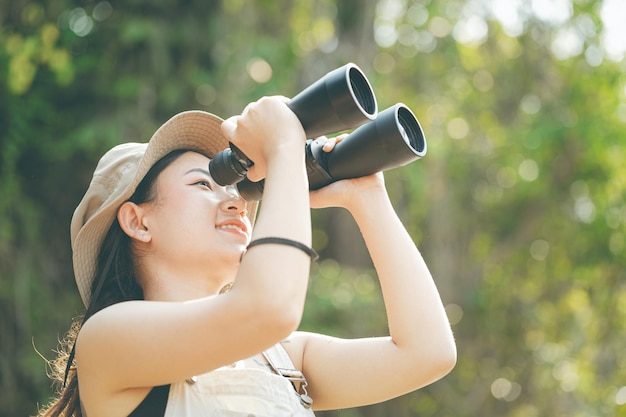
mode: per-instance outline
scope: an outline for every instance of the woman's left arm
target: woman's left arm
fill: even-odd
[[[313,398],[315,409],[332,409],[358,406],[387,400],[417,389],[440,379],[452,369],[456,361],[456,348],[451,329],[439,293],[423,258],[393,208],[385,188],[382,172],[372,176],[335,183],[311,195],[311,204],[319,207],[335,205],[343,206],[352,214],[362,233],[379,278],[389,325],[389,336],[349,340],[308,333],[296,333],[292,339],[293,346],[285,346],[293,353],[300,352],[302,370],[309,383],[309,395]]]

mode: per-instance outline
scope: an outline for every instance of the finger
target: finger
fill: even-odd
[[[336,144],[340,143],[342,141],[349,136],[349,133],[344,133],[335,137]]]
[[[258,165],[253,165],[249,170],[246,175],[248,179],[252,182],[256,182],[260,181],[265,178],[264,177]]]
[[[223,135],[227,138],[231,138],[234,134],[237,127],[237,118],[238,117],[234,116],[223,121],[221,125],[221,130]]]
[[[331,138],[327,139],[322,148],[324,152],[329,152],[333,150],[337,141],[336,138]]]
[[[241,116],[246,116],[250,111],[253,106],[257,105],[257,101],[252,101],[245,106],[241,114]]]

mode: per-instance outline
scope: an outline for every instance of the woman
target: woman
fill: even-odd
[[[59,364],[71,364],[59,375],[66,378],[61,396],[40,416],[161,416],[311,416],[311,409],[337,409],[380,402],[425,386],[450,372],[456,360],[455,344],[437,289],[422,258],[391,206],[381,174],[335,183],[309,194],[304,159],[305,131],[282,97],[267,97],[247,106],[243,113],[225,121],[205,112],[186,112],[175,116],[158,129],[147,144],[125,144],[114,148],[100,160],[91,183],[72,220],[72,243],[76,281],[87,311],[68,340],[74,351],[57,359]],[[310,207],[343,206],[353,215],[366,242],[380,280],[391,336],[352,340],[296,331],[302,316],[313,250],[311,246]],[[233,186],[221,187],[212,180],[206,166],[215,153],[227,147],[230,140],[255,162],[248,175],[252,181],[265,178],[263,206],[252,230],[256,207],[240,198]],[[332,152],[334,141],[328,140],[326,150]]]

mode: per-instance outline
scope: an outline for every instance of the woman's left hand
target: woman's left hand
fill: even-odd
[[[318,190],[310,191],[310,204],[312,208],[338,207],[342,207],[352,211],[353,207],[379,195],[386,195],[386,191],[382,171],[374,174],[358,178],[342,180],[332,183]],[[344,134],[333,138],[322,137],[315,140],[327,141],[322,148],[326,152],[332,152],[335,145],[345,138],[348,134]]]

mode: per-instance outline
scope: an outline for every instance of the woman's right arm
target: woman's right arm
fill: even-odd
[[[224,128],[226,136],[244,151],[250,146],[250,157],[256,162],[248,174],[250,178],[265,178],[262,208],[255,223],[252,240],[267,237],[278,237],[293,240],[311,247],[311,223],[307,171],[304,163],[305,137],[301,124],[293,113],[287,108],[284,98],[273,97],[263,99],[246,108],[243,115],[235,118],[236,127],[227,121]],[[308,282],[310,259],[305,253],[294,247],[274,244],[263,244],[250,249],[243,257],[235,286],[227,295],[237,301],[232,303],[239,308],[241,304],[255,306],[256,312],[252,312],[253,317],[263,312],[269,321],[259,327],[250,328],[248,336],[252,335],[268,347],[285,338],[298,327],[302,316]],[[271,336],[269,330],[280,330],[278,335]],[[262,126],[268,130],[261,131],[258,126]]]

